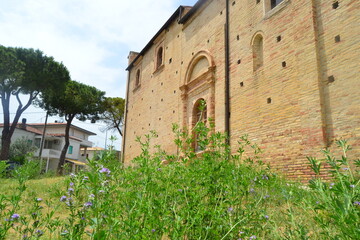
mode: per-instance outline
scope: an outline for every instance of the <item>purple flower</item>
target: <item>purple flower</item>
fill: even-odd
[[[90,179],[86,176],[84,176],[83,180],[87,180]]]
[[[103,168],[99,170],[100,173],[104,173],[109,174],[112,172],[107,168]]]
[[[318,201],[316,201],[316,204],[320,204],[320,202]]]
[[[37,198],[36,201],[39,202],[43,200],[42,198]]]
[[[90,194],[89,196],[90,198],[94,198],[96,196],[94,194]]]
[[[161,171],[162,169],[161,168],[157,168],[157,171]]]
[[[70,177],[73,178],[77,176],[73,173],[70,173]]]
[[[358,201],[356,201],[355,200],[354,205],[356,205],[360,206],[360,202]]]
[[[69,188],[68,191],[70,193],[74,192],[74,189],[73,188]]]
[[[44,233],[44,232],[40,230],[36,230],[35,233],[39,236],[43,235]]]
[[[84,207],[91,207],[93,205],[92,202],[86,202],[84,205]]]
[[[354,188],[356,186],[352,184],[351,183],[350,188]]]
[[[249,238],[250,239],[254,239],[258,238],[254,235]]]
[[[270,197],[270,195],[265,195],[263,198],[265,199]]]
[[[255,191],[254,188],[250,188],[249,192],[252,193],[256,192]]]
[[[156,230],[154,229],[150,230],[154,233]]]
[[[239,231],[239,234],[243,234],[245,232]]]
[[[74,183],[72,182],[69,183],[70,186],[74,186]]]
[[[268,176],[264,174],[263,176],[262,174],[262,179],[269,180],[269,177]]]
[[[106,191],[102,190],[99,190],[99,193],[104,193]]]
[[[348,168],[343,168],[343,170],[347,171],[348,170],[350,169]]]
[[[264,216],[265,219],[269,219],[269,216],[267,215]]]
[[[228,209],[228,212],[232,212],[233,210],[232,206],[231,208],[230,206]]]
[[[15,220],[20,218],[20,215],[15,213],[11,216],[11,219]]]
[[[182,189],[178,189],[179,193],[180,192],[184,191]]]

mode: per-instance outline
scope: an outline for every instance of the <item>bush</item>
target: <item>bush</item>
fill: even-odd
[[[358,171],[351,168],[346,153],[349,149],[345,142],[339,142],[344,154],[339,160],[326,151],[326,161],[331,167],[333,178],[331,183],[324,182],[318,174],[310,183],[310,188],[297,183],[287,181],[261,162],[260,149],[256,144],[252,144],[246,136],[240,138],[237,154],[230,156],[229,147],[225,144],[226,136],[208,129],[203,124],[199,124],[198,143],[203,151],[195,154],[192,148],[192,141],[187,132],[175,125],[173,129],[176,135],[175,142],[180,150],[179,155],[169,155],[157,145],[155,154],[149,149],[151,139],[156,136],[155,131],[138,140],[143,151],[135,160],[135,167],[124,168],[113,159],[111,152],[104,152],[100,160],[90,160],[90,170],[68,175],[63,186],[57,186],[55,206],[36,198],[26,208],[31,209],[28,214],[19,215],[21,197],[26,188],[25,181],[32,174],[28,167],[18,171],[19,189],[11,198],[0,195],[0,240],[6,237],[10,229],[29,239],[45,238],[83,239],[87,237],[91,239],[356,239],[359,234],[360,224],[359,182]],[[309,158],[311,165],[317,174],[324,163],[316,159]],[[61,214],[66,213],[66,217],[57,218],[55,210],[60,206]],[[355,167],[359,167],[359,161],[356,161]]]

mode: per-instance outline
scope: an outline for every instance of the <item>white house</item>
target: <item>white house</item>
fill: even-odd
[[[52,170],[56,170],[58,165],[61,152],[65,143],[65,133],[66,123],[48,123],[46,127],[43,150],[41,156],[42,159],[46,160],[46,167],[45,171]],[[72,171],[74,171],[85,166],[86,164],[86,157],[81,156],[80,149],[84,149],[85,153],[88,147],[92,147],[92,143],[88,139],[89,136],[97,134],[94,133],[74,125],[71,125],[69,133],[70,137],[70,144],[67,151],[66,158],[66,162],[71,165]],[[35,157],[39,157],[41,141],[45,125],[41,123],[26,123],[26,119],[20,124],[18,124],[16,129],[12,138],[12,142],[24,137],[38,148],[34,155]],[[4,124],[0,124],[0,130],[1,132]]]

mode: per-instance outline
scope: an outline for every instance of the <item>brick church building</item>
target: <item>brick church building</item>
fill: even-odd
[[[123,150],[125,164],[130,164],[131,160],[141,152],[140,145],[135,141],[137,136],[142,136],[154,129],[159,136],[152,143],[161,145],[164,150],[171,154],[177,154],[176,146],[173,142],[172,122],[191,129],[196,121],[199,102],[206,101],[206,115],[214,121],[216,131],[229,133],[231,149],[235,154],[239,137],[247,133],[251,141],[258,144],[264,151],[263,160],[289,177],[308,179],[310,172],[306,156],[322,157],[320,150],[326,147],[336,149],[335,139],[347,139],[353,148],[350,157],[360,157],[360,1],[355,0],[200,0],[192,7],[180,6],[140,52],[130,52],[129,58],[125,126]]]

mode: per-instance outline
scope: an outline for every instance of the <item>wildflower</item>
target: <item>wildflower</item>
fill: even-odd
[[[358,201],[356,201],[355,200],[354,205],[356,205],[360,206],[360,202]]]
[[[351,183],[350,188],[354,188],[356,186],[352,184]]]
[[[81,220],[86,220],[85,217],[81,217]]]
[[[154,233],[156,230],[154,229],[150,230]]]
[[[72,182],[69,183],[70,186],[74,186],[74,183]]]
[[[157,171],[161,171],[162,169],[161,168],[157,168]]]
[[[349,170],[349,168],[345,168],[347,167],[344,168],[342,169],[346,171]]]
[[[42,236],[44,233],[44,232],[40,230],[36,230],[35,232],[38,236]]]
[[[90,179],[86,176],[84,176],[83,180],[87,180]]]
[[[258,238],[254,235],[249,238],[250,239],[254,239]]]
[[[103,168],[99,170],[100,173],[104,173],[109,174],[112,172],[107,168]]]
[[[102,190],[99,190],[99,193],[104,193],[106,191]]]
[[[178,189],[179,193],[180,192],[184,191],[182,189]]]
[[[256,192],[255,191],[254,188],[250,188],[249,192],[252,193]]]
[[[269,219],[269,216],[267,215],[264,216],[265,219]]]
[[[96,196],[94,194],[90,194],[89,197],[90,198],[94,198]]]
[[[92,202],[86,202],[84,205],[84,207],[91,207],[93,205]]]
[[[73,188],[69,188],[68,191],[70,194],[75,191],[74,190]]]
[[[11,217],[12,220],[16,220],[20,218],[20,215],[15,213],[15,215],[14,213]]]
[[[265,195],[263,198],[265,199],[270,197],[270,195]]]
[[[245,232],[239,231],[239,234],[243,234]]]
[[[7,218],[5,218],[5,221],[7,222],[11,221]]]
[[[269,177],[268,176],[264,174],[263,176],[262,174],[262,179],[269,180]]]
[[[36,201],[39,202],[43,200],[42,198],[37,198]]]
[[[255,181],[253,182],[257,181],[257,177],[255,177],[253,181]]]
[[[77,176],[73,173],[70,173],[70,177],[73,178]]]
[[[316,201],[316,204],[320,204],[320,202],[318,201]]]
[[[336,183],[330,183],[330,185],[329,189],[332,189],[335,184]]]
[[[232,206],[231,208],[230,206],[228,209],[228,212],[232,212],[233,210]]]

